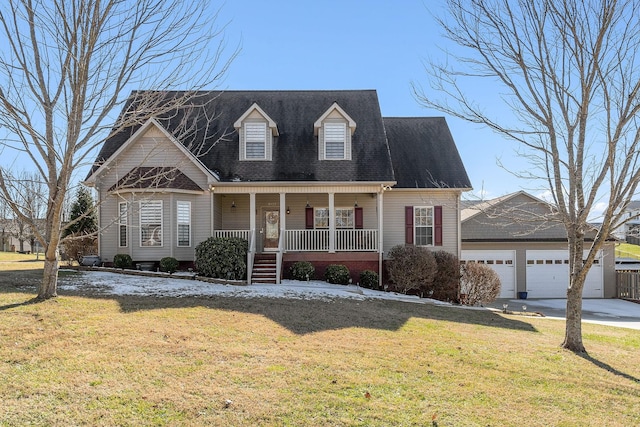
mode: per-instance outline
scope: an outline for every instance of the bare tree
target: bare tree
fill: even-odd
[[[570,259],[569,287],[567,291],[566,332],[563,347],[578,352],[584,352],[581,327],[583,290],[585,279],[597,253],[611,233],[626,221],[621,214],[634,195],[640,180],[639,150],[640,70],[637,63],[640,44],[640,2],[636,0],[572,0],[550,1],[528,0],[447,0],[448,14],[439,20],[447,38],[459,46],[447,63],[431,61],[429,69],[431,88],[446,94],[445,99],[437,99],[415,84],[414,91],[423,104],[463,119],[487,126],[517,143],[533,167],[525,177],[543,181],[552,194],[559,219],[567,230]],[[470,81],[477,87],[480,79],[499,86],[499,94],[485,100],[488,107],[498,102],[514,112],[511,116],[484,106],[469,97],[465,82]],[[585,236],[595,204],[600,201],[608,202],[601,219],[602,223],[592,243],[585,245]]]
[[[178,110],[186,103],[192,101],[197,90],[210,89],[221,79],[235,53],[223,57],[224,40],[216,23],[218,13],[208,0],[47,0],[8,0],[0,3],[0,30],[5,41],[0,49],[0,124],[6,136],[3,140],[5,155],[11,149],[28,161],[46,184],[47,205],[43,233],[35,227],[37,239],[44,247],[45,259],[43,281],[37,292],[39,300],[53,297],[57,294],[58,247],[62,239],[64,202],[75,172],[95,155],[95,149],[108,135],[144,122],[151,117]],[[0,169],[0,188],[16,216],[28,220],[8,191],[13,178],[6,166]],[[115,120],[114,114],[126,103],[130,107]],[[174,92],[168,101],[166,90],[188,88],[185,92]],[[140,87],[147,90],[135,93]]]

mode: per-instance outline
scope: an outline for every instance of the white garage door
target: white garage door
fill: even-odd
[[[528,250],[526,254],[526,274],[528,298],[565,298],[569,280],[569,258],[567,250]],[[583,298],[603,298],[602,254],[600,250],[587,276],[583,292]]]
[[[463,261],[474,261],[488,265],[494,269],[500,278],[501,284],[501,289],[499,298],[514,298],[516,293],[515,266],[515,251],[509,250],[461,250],[461,257]]]

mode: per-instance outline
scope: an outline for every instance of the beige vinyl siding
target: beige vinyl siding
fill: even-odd
[[[383,250],[386,255],[394,245],[405,244],[405,206],[442,206],[442,224],[443,246],[431,246],[430,250],[445,250],[459,256],[459,235],[458,218],[459,192],[451,190],[406,190],[394,188],[384,193],[383,204],[384,221],[383,232],[384,245]]]
[[[99,240],[99,254],[104,262],[112,262],[114,255],[121,253],[131,255],[132,239],[132,233],[133,229],[132,224],[132,207],[128,203],[128,247],[119,247],[119,233],[117,221],[119,214],[119,202],[129,201],[128,196],[123,198],[117,198],[113,196],[109,196],[105,199],[106,191],[99,191],[99,198],[100,207],[99,212],[99,222],[100,226],[103,230],[100,235]]]
[[[110,164],[110,168],[102,174],[97,182],[101,204],[100,213],[100,225],[104,229],[100,237],[100,254],[105,262],[112,262],[116,253],[127,253],[136,261],[157,261],[166,256],[172,256],[181,261],[189,261],[194,259],[194,247],[211,235],[210,196],[208,190],[208,177],[197,165],[160,132],[152,127],[148,132],[126,149]],[[134,168],[141,166],[165,166],[176,167],[196,183],[203,189],[202,193],[185,193],[168,189],[160,192],[109,194],[108,189]],[[163,247],[140,247],[139,200],[163,200]],[[177,247],[176,202],[178,200],[191,202],[191,247]],[[119,247],[119,233],[117,221],[119,208],[118,203],[128,201],[128,247]]]
[[[99,184],[100,189],[108,190],[120,179],[133,169],[140,166],[157,167],[176,167],[200,186],[203,190],[207,190],[207,176],[198,166],[170,141],[164,137],[147,137],[147,133],[122,152],[120,156],[111,163],[109,168],[99,179]]]

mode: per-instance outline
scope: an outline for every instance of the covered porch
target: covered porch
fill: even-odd
[[[376,270],[380,270],[382,259],[383,193],[393,183],[380,183],[328,185],[290,184],[280,186],[276,183],[221,183],[211,187],[213,209],[212,236],[239,237],[246,239],[249,243],[247,280],[251,284],[256,254],[270,254],[275,260],[275,281],[279,284],[284,258],[288,265],[295,260],[305,260],[322,263],[329,259],[341,260],[340,253],[346,254],[345,261],[355,258],[367,259],[370,266],[373,259],[378,261]]]

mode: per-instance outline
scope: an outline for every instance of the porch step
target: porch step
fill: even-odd
[[[252,273],[252,283],[261,283],[274,284],[277,282],[276,277],[276,254],[256,254],[254,258],[254,263]]]

